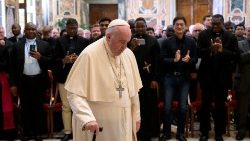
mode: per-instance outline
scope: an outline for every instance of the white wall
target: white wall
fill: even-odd
[[[0,25],[4,27],[6,30],[6,25],[5,22],[6,24],[5,19],[6,21],[5,16],[5,0],[0,0],[0,19],[1,17]]]

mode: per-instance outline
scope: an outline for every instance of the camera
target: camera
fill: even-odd
[[[145,45],[145,39],[136,39],[138,40],[140,45]]]
[[[34,45],[30,45],[30,52],[35,52],[36,50],[36,46]]]

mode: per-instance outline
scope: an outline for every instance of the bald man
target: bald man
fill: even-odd
[[[33,139],[37,140],[41,140],[42,129],[43,125],[41,118],[43,114],[42,106],[44,102],[43,100],[45,92],[48,87],[49,82],[48,79],[47,71],[49,68],[49,64],[51,64],[52,56],[52,52],[51,48],[47,42],[40,40],[36,38],[37,29],[35,24],[31,23],[27,23],[24,30],[25,38],[16,43],[13,47],[11,52],[10,63],[10,79],[11,89],[14,96],[19,95],[20,99],[20,103],[22,108],[21,112],[23,132],[24,140]]]
[[[11,29],[12,29],[13,36],[8,39],[9,40],[13,43],[15,43],[19,41],[19,40],[23,38],[23,35],[21,33],[21,26],[18,24],[13,24]]]
[[[193,38],[194,36],[195,41],[196,40],[197,42],[199,33],[205,29],[205,26],[204,25],[200,23],[196,23],[196,24],[191,27],[193,28],[189,28],[191,34]]]
[[[132,51],[127,48],[127,44],[130,40],[131,36],[131,29],[126,21],[117,19],[110,23],[106,31],[105,36],[87,47],[85,49],[80,55],[74,64],[68,76],[65,87],[68,92],[68,99],[73,112],[73,141],[92,141],[94,133],[96,137],[96,141],[137,141],[136,132],[139,128],[140,124],[140,110],[139,105],[138,92],[142,85],[135,58]],[[99,132],[99,127],[103,127],[103,131]]]

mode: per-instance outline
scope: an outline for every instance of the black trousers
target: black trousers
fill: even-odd
[[[248,122],[249,122],[248,116],[249,110],[249,106],[250,106],[249,102],[250,98],[250,92],[239,92],[238,110],[239,115],[239,119],[238,123],[239,123],[238,127],[238,131],[244,134],[245,134],[246,131],[249,126]]]
[[[201,85],[202,93],[202,101],[200,113],[200,130],[202,134],[207,136],[209,131],[211,127],[210,122],[210,118],[212,112],[214,120],[214,125],[215,135],[218,136],[219,136],[225,133],[226,129],[226,108],[225,104],[227,95],[227,89],[226,89],[215,84],[216,85]]]
[[[23,135],[24,137],[33,138],[41,137],[44,128],[45,118],[45,113],[42,108],[42,106],[45,100],[44,101],[45,95],[45,86],[44,88],[45,79],[41,76],[43,75],[29,76],[23,75],[22,81],[19,93],[20,97],[21,111],[21,123],[23,130]]]
[[[160,132],[159,115],[158,102],[157,95],[157,91],[148,87],[145,87],[141,89],[139,93],[140,104],[141,116],[141,125],[140,129],[137,134],[138,139],[142,140],[143,141],[150,141],[150,138],[159,137]]]

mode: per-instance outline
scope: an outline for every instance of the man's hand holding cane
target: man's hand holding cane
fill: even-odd
[[[102,132],[103,128],[101,127],[99,127],[98,123],[96,121],[92,121],[87,123],[86,123],[83,128],[83,130],[90,130],[90,132],[94,134],[93,135],[92,141],[95,141],[96,139],[96,135],[100,132]]]

